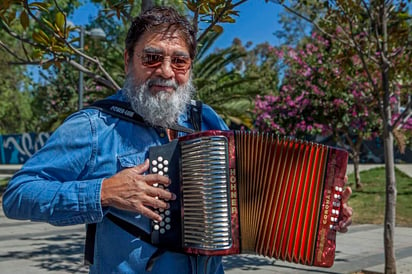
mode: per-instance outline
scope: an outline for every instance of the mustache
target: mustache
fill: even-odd
[[[155,78],[153,79],[149,79],[147,82],[147,84],[149,88],[153,86],[154,85],[156,85],[168,87],[173,87],[171,88],[176,89],[178,88],[178,84],[173,80],[169,80],[160,78]]]

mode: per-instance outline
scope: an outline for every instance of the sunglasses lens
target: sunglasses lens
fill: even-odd
[[[142,62],[144,66],[151,67],[160,66],[163,61],[163,56],[159,54],[144,54],[142,57]]]
[[[191,65],[191,61],[189,57],[187,56],[172,56],[170,62],[172,68],[176,71],[181,72],[185,72],[189,69]],[[144,55],[140,55],[142,62],[143,65],[150,68],[156,67],[160,66],[163,62],[165,58],[162,54],[146,53],[142,54]]]
[[[172,67],[178,70],[187,70],[190,66],[190,61],[188,57],[182,56],[173,56],[171,60]]]

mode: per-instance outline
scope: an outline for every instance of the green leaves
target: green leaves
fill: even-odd
[[[29,18],[25,10],[23,10],[20,15],[20,22],[23,27],[23,29],[27,29],[29,25]]]
[[[39,29],[38,29],[34,31],[32,35],[33,40],[40,44],[47,46],[49,45],[50,40],[47,34],[43,31]]]
[[[28,5],[30,7],[28,8],[33,8],[33,10],[36,10],[42,12],[48,12],[49,7],[50,9],[51,4],[43,2],[33,2]]]
[[[57,12],[55,18],[55,23],[54,25],[56,33],[58,33],[60,37],[66,38],[66,34],[64,32],[65,27],[66,23],[66,16],[61,12]]]

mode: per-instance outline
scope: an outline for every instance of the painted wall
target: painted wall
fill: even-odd
[[[28,133],[18,134],[4,135],[0,135],[0,142],[1,146],[0,151],[0,164],[23,164],[28,159],[38,150],[46,143],[51,134],[52,133],[42,132],[40,133]]]

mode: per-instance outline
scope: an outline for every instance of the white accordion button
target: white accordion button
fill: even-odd
[[[152,160],[152,164],[153,166],[157,166],[158,162],[156,160]]]
[[[168,160],[164,160],[163,163],[166,167],[169,163]]]
[[[162,162],[163,161],[163,157],[162,156],[158,156],[157,160],[158,162]]]
[[[165,229],[163,228],[161,228],[160,231],[161,234],[164,234],[165,233]]]
[[[152,170],[153,173],[157,173],[158,172],[158,168],[157,167],[153,167]]]
[[[168,171],[168,167],[164,167],[164,169],[163,169],[166,174]]]
[[[168,224],[165,226],[166,230],[170,230],[171,228],[170,224]]]
[[[163,171],[159,171],[158,174],[160,175],[164,175],[164,172]]]
[[[161,163],[159,163],[158,167],[159,169],[163,169],[163,164]]]
[[[153,229],[155,230],[159,230],[160,226],[159,228],[159,225],[155,224],[157,225],[154,225]]]

